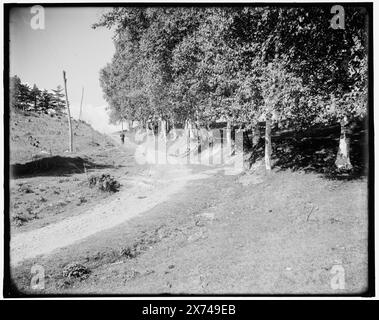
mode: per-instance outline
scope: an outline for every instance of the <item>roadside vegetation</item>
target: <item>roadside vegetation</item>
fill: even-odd
[[[367,13],[365,9],[345,6],[344,10],[345,28],[331,26],[332,15],[329,7],[298,7],[138,7],[116,8],[105,14],[93,27],[113,28],[116,51],[111,62],[101,70],[100,81],[107,101],[111,110],[111,121],[118,123],[122,121],[138,121],[142,126],[160,128],[164,136],[179,125],[189,130],[211,129],[217,121],[224,121],[229,132],[240,129],[251,130],[253,147],[262,134],[258,127],[260,123],[264,123],[264,155],[266,171],[272,169],[272,130],[275,126],[295,131],[299,135],[316,126],[338,125],[340,138],[336,143],[334,162],[339,170],[350,171],[353,167],[350,157],[352,127],[367,116],[368,90],[368,46]]]

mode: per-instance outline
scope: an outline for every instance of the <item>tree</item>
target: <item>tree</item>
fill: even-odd
[[[344,30],[336,30],[330,27],[330,8],[325,7],[289,8],[247,8],[235,16],[236,27],[231,29],[232,41],[237,44],[250,41],[250,46],[246,46],[246,52],[251,52],[244,61],[253,65],[257,62],[266,69],[274,59],[282,61],[283,68],[295,79],[301,79],[301,87],[293,88],[298,97],[296,103],[291,103],[289,107],[281,110],[280,114],[281,118],[290,119],[293,127],[300,130],[317,123],[331,123],[338,121],[341,125],[340,151],[336,163],[338,167],[350,168],[350,162],[347,151],[349,146],[346,128],[354,119],[365,116],[367,101],[367,14],[363,8],[345,6],[346,27]],[[344,158],[345,165],[341,162]]]
[[[269,38],[271,43],[268,48],[278,47],[281,57],[285,62],[288,70],[300,77],[307,88],[309,97],[317,97],[322,108],[309,108],[313,113],[307,116],[309,124],[339,122],[341,127],[341,135],[336,162],[337,168],[352,169],[349,157],[349,127],[356,119],[364,117],[367,112],[367,76],[368,68],[367,53],[368,47],[367,12],[362,8],[345,6],[345,29],[333,29],[330,25],[330,20],[324,17],[331,17],[330,8],[325,7],[317,8],[290,8],[276,15],[277,35]]]
[[[41,93],[42,93],[40,89],[38,88],[36,84],[34,84],[32,90],[30,92],[30,98],[33,104],[34,108],[34,110],[36,110],[41,98]]]
[[[265,118],[266,123],[266,168],[271,169],[270,132],[272,122],[285,120],[299,131],[318,123],[331,123],[337,121],[341,122],[341,133],[346,125],[343,119],[352,119],[365,115],[367,96],[367,34],[365,23],[366,14],[360,8],[346,7],[346,25],[351,26],[343,30],[335,30],[330,27],[330,7],[280,7],[162,8],[116,8],[106,14],[96,26],[114,27],[116,51],[111,63],[104,68],[101,74],[102,86],[114,118],[131,117],[144,121],[153,121],[167,119],[188,123],[193,121],[199,126],[224,118],[229,124],[256,130],[259,119]],[[340,136],[346,140],[346,132]]]
[[[53,97],[51,93],[50,93],[45,89],[44,89],[41,94],[41,97],[38,106],[38,108],[44,111],[45,111],[51,107],[53,101]]]
[[[177,105],[172,98],[173,75],[171,62],[173,49],[185,35],[187,27],[183,27],[183,23],[190,23],[188,10],[177,8],[115,8],[97,25],[116,26],[116,34],[115,38],[116,50],[112,63],[106,66],[101,73],[100,79],[105,95],[110,107],[113,111],[113,115],[118,114],[120,118],[125,117],[137,117],[136,119],[144,122],[148,121],[167,120],[174,116]]]
[[[60,111],[65,107],[65,99],[64,101],[65,94],[63,93],[63,89],[64,90],[62,86],[58,85],[56,89],[52,89],[52,97],[51,102],[52,106],[55,110]]]
[[[16,76],[11,77],[10,80],[10,89],[9,87],[10,93],[10,107],[13,108],[19,108],[19,101],[20,93],[21,81],[19,77],[15,75]]]
[[[19,86],[19,90],[18,92],[19,94],[18,99],[18,103],[19,107],[25,111],[30,105],[31,104],[30,91],[31,90],[29,86],[26,84],[21,83]]]

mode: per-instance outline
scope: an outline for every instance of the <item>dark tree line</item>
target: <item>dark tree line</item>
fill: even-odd
[[[53,109],[57,111],[62,111],[65,107],[65,103],[63,89],[60,85],[55,89],[51,90],[51,92],[45,89],[43,90],[39,89],[35,84],[31,88],[28,84],[22,83],[20,78],[16,75],[10,78],[10,107],[12,108],[19,109],[25,111],[45,111],[48,109]]]
[[[257,124],[263,120],[266,124],[266,168],[271,170],[271,127],[279,122],[297,130],[303,130],[317,124],[339,123],[341,127],[341,136],[336,165],[341,168],[351,169],[349,154],[349,127],[356,119],[364,117],[367,111],[368,47],[368,14],[364,8],[344,6],[344,29],[331,28],[331,7],[141,7],[115,8],[104,15],[94,27],[104,27],[113,28],[116,51],[111,62],[100,71],[100,82],[111,111],[111,121],[116,123],[124,119],[137,120],[141,123],[162,121],[166,124],[188,123],[209,128],[216,120],[225,119],[229,126],[251,129],[257,133]]]

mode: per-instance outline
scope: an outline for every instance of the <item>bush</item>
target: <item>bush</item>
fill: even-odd
[[[111,192],[115,192],[119,191],[120,185],[120,183],[112,176],[108,174],[102,174],[101,176],[97,176],[93,175],[94,176],[89,177],[89,187],[93,187],[97,186],[101,191]]]
[[[30,208],[28,208],[27,207],[26,212],[17,212],[12,218],[12,219],[16,226],[21,226],[30,221],[36,219],[38,219],[38,215]]]
[[[90,272],[90,270],[86,267],[78,263],[71,263],[67,265],[66,265],[64,269],[63,270],[63,276],[67,278],[74,278],[85,279],[89,276]]]
[[[138,256],[139,252],[137,246],[135,245],[131,247],[121,248],[120,251],[120,256],[125,256],[127,258],[132,259]]]

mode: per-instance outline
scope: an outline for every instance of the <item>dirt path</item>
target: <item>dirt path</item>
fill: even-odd
[[[89,209],[83,208],[83,211],[43,227],[20,233],[13,234],[11,238],[11,264],[16,265],[25,260],[50,253],[56,249],[65,247],[94,234],[114,227],[142,213],[167,200],[174,194],[180,192],[188,180],[203,178],[203,174],[193,174],[189,168],[183,165],[171,166],[163,165],[161,166],[153,166],[146,172],[132,176],[124,175],[119,178],[121,185],[128,186],[110,198],[100,201],[98,205]],[[130,154],[136,149],[137,145],[126,137],[125,143],[121,145],[118,135],[110,135],[117,145],[107,150],[112,153],[114,149],[120,149]],[[212,174],[213,170],[207,173]]]
[[[34,231],[17,235],[12,240],[12,275],[19,292],[30,292],[31,267],[36,264],[44,267],[46,277],[45,288],[39,294],[163,294],[248,294],[321,293],[334,294],[363,292],[367,283],[367,180],[333,181],[317,175],[300,172],[276,171],[268,175],[251,174],[231,176],[221,168],[198,166],[161,166],[152,167],[148,174],[125,178],[124,182],[133,186],[118,193],[112,200],[98,206],[93,210]],[[67,264],[74,262],[83,265],[90,270],[90,277],[69,279],[61,274]],[[335,267],[344,270],[346,287],[337,290],[330,285]]]
[[[118,193],[117,197],[102,203],[91,209],[73,217],[68,218],[62,221],[34,230],[14,235],[11,240],[11,261],[12,265],[16,265],[26,259],[33,258],[39,255],[47,254],[58,248],[65,247],[96,233],[116,226],[142,213],[167,200],[174,194],[179,193],[188,180],[200,179],[213,174],[215,170],[209,170],[204,173],[197,174],[191,173],[189,168],[184,166],[160,166],[152,168],[147,176],[141,175],[132,177],[126,176],[121,180],[121,184],[127,184],[133,186]]]

